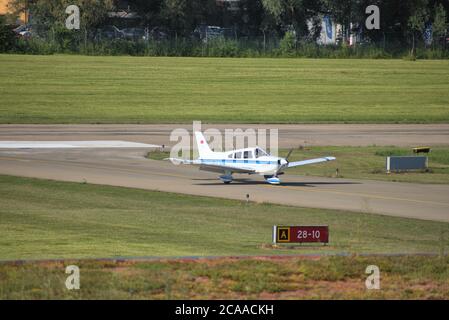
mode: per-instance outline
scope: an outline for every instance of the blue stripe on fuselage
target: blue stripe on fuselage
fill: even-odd
[[[210,163],[217,164],[241,164],[239,163],[248,164],[278,164],[278,161],[256,160],[251,160],[247,159],[243,160],[231,159],[199,159],[202,163],[206,164]]]

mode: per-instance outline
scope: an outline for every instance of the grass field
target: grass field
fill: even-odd
[[[209,260],[135,261],[70,261],[15,264],[0,264],[0,299],[449,299],[449,258],[415,256],[399,257],[381,257],[377,256],[363,257],[347,257],[299,258],[277,259],[239,259],[225,258]],[[73,263],[80,267],[80,290],[68,291],[64,285],[66,280],[65,267]],[[365,281],[368,276],[365,272],[368,265],[377,265],[380,270],[380,290],[366,290]]]
[[[63,55],[49,56],[0,55],[0,123],[175,123],[199,120],[204,122],[263,123],[346,122],[434,123],[449,122],[449,60],[436,61],[297,59],[170,58],[132,57],[96,57]]]
[[[335,156],[338,160],[324,164],[309,165],[290,169],[285,173],[293,174],[332,177],[336,177],[336,171],[338,167],[338,177],[345,178],[378,180],[404,182],[431,183],[442,184],[449,184],[449,147],[438,146],[434,147],[428,155],[429,159],[429,169],[426,171],[419,171],[387,174],[385,170],[385,160],[387,156],[396,156],[413,155],[411,148],[405,148],[390,146],[349,147],[333,146],[313,146],[300,149],[295,149],[288,160],[293,161],[328,156]],[[161,160],[170,157],[170,152],[161,152],[156,150],[148,153],[147,157],[156,160]],[[280,150],[279,155],[285,157],[290,150]]]
[[[449,184],[449,147],[433,147],[431,153],[428,154],[429,160],[429,170],[425,171],[394,173],[387,174],[385,170],[385,162],[387,156],[398,156],[413,155],[411,148],[387,147],[369,146],[371,147],[328,147],[311,147],[304,150],[295,150],[290,157],[291,161],[330,155],[335,156],[338,160],[322,165],[312,165],[305,167],[293,168],[287,172],[294,174],[302,174],[331,177],[335,177],[337,167],[339,172],[338,176],[343,178],[364,179],[405,182],[434,183]],[[283,150],[280,154],[281,156],[286,155],[287,151]]]
[[[206,256],[261,255],[316,253],[438,253],[446,251],[449,246],[449,224],[445,223],[330,210],[312,209],[265,204],[246,203],[237,201],[124,188],[13,177],[0,175],[0,260],[63,258],[162,256]],[[289,248],[275,249],[271,248],[271,229],[274,224],[329,224],[331,243],[327,246],[306,246],[296,249]]]

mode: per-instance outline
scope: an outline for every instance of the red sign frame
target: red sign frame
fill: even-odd
[[[275,226],[274,231],[274,235],[273,239],[275,243],[329,243],[329,226]]]

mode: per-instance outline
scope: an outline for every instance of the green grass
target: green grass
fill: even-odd
[[[335,156],[337,160],[323,164],[309,165],[286,170],[287,174],[309,175],[313,176],[336,177],[336,172],[338,167],[338,177],[343,178],[380,180],[387,181],[444,184],[449,184],[449,147],[437,146],[431,148],[431,152],[427,154],[429,158],[429,170],[404,172],[386,174],[385,166],[386,156],[395,156],[414,155],[411,148],[398,147],[392,146],[370,146],[366,147],[340,146],[315,146],[307,147],[300,149],[295,149],[290,156],[289,161],[295,161],[326,156]],[[156,150],[148,153],[147,158],[155,160],[161,160],[170,157],[170,152]],[[284,149],[279,151],[279,156],[285,157],[289,151]]]
[[[0,123],[184,123],[199,120],[204,122],[293,123],[337,122],[400,123],[447,123],[449,119],[449,60],[419,61],[387,60],[271,59],[128,57],[97,57],[64,55],[48,56],[0,55]]]
[[[143,262],[135,261],[64,261],[17,264],[0,264],[0,299],[449,299],[449,258],[415,256],[397,257],[382,257],[378,256],[360,257],[351,257],[326,257],[318,259],[297,258],[281,259],[234,259],[224,258],[213,260],[199,260],[195,261],[183,260]],[[68,291],[64,285],[66,280],[65,267],[71,263],[80,267],[80,290]],[[380,270],[380,290],[366,290],[365,281],[368,276],[365,272],[368,265],[377,265]]]
[[[386,156],[395,156],[414,155],[411,148],[404,148],[391,146],[387,147],[372,146],[366,147],[343,147],[327,146],[325,147],[308,147],[304,150],[295,150],[290,157],[291,162],[292,161],[329,155],[335,156],[337,160],[329,163],[313,165],[289,169],[287,173],[296,174],[303,174],[316,176],[335,177],[337,167],[339,172],[338,176],[344,178],[382,180],[386,181],[407,182],[424,183],[449,184],[449,147],[432,147],[432,151],[428,154],[429,160],[429,169],[426,171],[416,171],[393,173],[387,174],[385,168]],[[282,149],[281,156],[285,156],[287,151]]]
[[[399,218],[370,214],[292,207],[267,204],[247,204],[243,201],[228,200],[124,188],[4,176],[0,176],[0,260],[140,256],[212,256],[320,253],[407,253],[426,252],[439,253],[449,246],[449,223]],[[330,246],[306,246],[296,249],[274,249],[270,247],[272,227],[276,224],[325,224],[330,226]]]

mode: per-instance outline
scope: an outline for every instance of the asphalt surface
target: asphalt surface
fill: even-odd
[[[323,146],[342,146],[393,145],[398,146],[445,145],[449,144],[449,124],[317,124],[295,125],[285,125],[203,124],[202,129],[216,128],[220,130],[241,128],[243,130],[250,128],[258,129],[263,128],[268,129],[277,127],[279,134],[279,147],[284,148],[308,145]],[[56,140],[120,140],[163,145],[173,145],[169,138],[172,130],[178,128],[192,130],[192,125],[171,124],[153,125],[0,125],[0,140],[24,141],[31,140],[37,141]]]
[[[150,160],[143,157],[151,149],[145,148],[79,149],[0,149],[0,174],[5,174],[41,178],[129,187],[244,200],[248,194],[251,201],[276,203],[296,206],[348,210],[353,211],[449,222],[449,185],[437,185],[310,177],[287,175],[281,176],[282,185],[274,186],[266,184],[261,176],[235,175],[236,180],[229,185],[225,185],[217,179],[217,174],[200,171],[196,167],[174,165],[169,162]],[[70,137],[77,141],[99,138],[103,140],[121,140],[159,144],[163,144],[164,140],[160,138],[167,132],[165,127],[153,134],[141,131],[149,126],[66,126],[0,126],[0,140],[64,140]],[[392,144],[387,136],[394,135],[406,145],[413,140],[409,137],[424,135],[428,138],[421,142],[430,145],[445,137],[445,142],[449,141],[448,125],[436,126],[437,128],[422,129],[410,134],[411,126],[396,134],[381,132],[373,127],[360,132],[365,139],[358,138],[352,143],[358,145],[362,143],[369,145],[382,139],[387,144]],[[321,131],[322,140],[314,144],[329,144],[328,141],[340,142],[346,145],[351,145],[353,128],[345,135],[343,126],[338,126],[340,134],[334,134],[324,127],[317,128],[307,125],[308,131]],[[301,139],[302,126],[291,126],[290,130],[280,128],[281,145],[286,144],[285,140],[293,139],[291,135],[298,134],[297,139]],[[152,126],[151,132],[155,132],[157,126]],[[364,126],[358,125],[360,131]]]

